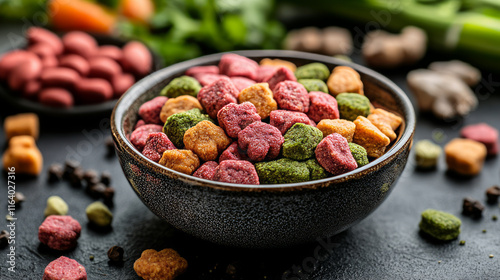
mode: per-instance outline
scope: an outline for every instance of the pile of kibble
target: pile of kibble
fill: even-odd
[[[144,44],[134,41],[128,43],[122,48],[112,45],[103,45],[99,46],[97,41],[87,33],[76,31],[69,32],[61,38],[48,30],[37,27],[30,27],[26,34],[28,45],[26,49],[13,50],[0,57],[0,81],[4,81],[11,90],[24,98],[52,107],[61,108],[69,108],[75,105],[93,104],[100,103],[119,98],[136,80],[148,74],[152,68],[152,58],[151,54]]]
[[[185,74],[170,81],[155,98],[143,104],[138,111],[140,118],[129,138],[138,150],[149,159],[179,172],[210,180],[241,184],[272,184],[301,182],[320,179],[349,172],[384,154],[391,142],[395,141],[402,117],[381,108],[374,108],[364,93],[359,73],[347,66],[339,66],[330,71],[326,65],[316,62],[297,67],[292,62],[276,59],[264,59],[258,63],[248,58],[235,54],[224,54],[217,66],[199,66],[188,69]]]

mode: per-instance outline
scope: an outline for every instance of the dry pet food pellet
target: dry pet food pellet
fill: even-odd
[[[367,117],[371,113],[371,108],[369,99],[365,96],[354,93],[340,93],[336,97],[338,108],[340,114],[340,118],[345,119],[350,121],[354,121],[359,116]]]
[[[189,76],[193,76],[197,74],[209,73],[212,74],[219,74],[219,70],[218,66],[208,65],[210,66],[198,66],[192,67],[187,70],[186,69],[185,75]]]
[[[192,109],[187,111],[175,114],[168,117],[163,128],[163,131],[177,148],[183,148],[184,146],[183,140],[185,132],[190,128],[193,127],[200,122],[205,120],[212,121],[207,114],[202,114],[200,109]]]
[[[81,228],[80,224],[76,220],[69,216],[50,215],[46,218],[39,228],[38,235],[40,242],[48,246],[49,248],[62,251],[71,249],[76,247],[77,241],[79,237],[81,232]]]
[[[190,175],[200,166],[200,161],[197,155],[190,150],[183,150],[177,149],[175,150],[168,150],[163,153],[162,157],[159,162],[159,164],[166,166],[166,167],[185,174]]]
[[[462,137],[473,140],[477,141],[485,145],[487,150],[488,155],[495,155],[498,153],[499,147],[498,130],[484,123],[480,123],[473,125],[469,125],[463,128],[460,133]]]
[[[215,176],[216,168],[218,167],[218,163],[215,161],[208,161],[199,167],[193,174],[194,177],[196,177],[204,179],[213,180],[214,174]],[[235,144],[237,143],[232,143]]]
[[[296,66],[294,63],[284,60],[278,59],[273,59],[265,58],[261,60],[259,64],[262,66],[271,66],[277,68],[281,66],[282,66],[289,68],[291,71],[295,71],[297,67]]]
[[[339,111],[336,99],[330,95],[326,93],[317,91],[313,91],[309,93],[310,105],[308,114],[309,118],[316,122],[319,122],[324,119],[339,119]]]
[[[330,71],[327,66],[322,63],[315,62],[298,67],[294,73],[297,79],[312,79],[325,80],[329,77]]]
[[[245,89],[241,91],[238,97],[239,103],[249,102],[253,104],[256,108],[259,115],[262,119],[268,118],[271,112],[277,109],[277,103],[274,99],[273,94],[267,83],[259,83]]]
[[[111,225],[113,217],[113,215],[107,206],[102,203],[103,202],[97,201],[96,201],[87,206],[86,210],[86,214],[89,221],[91,223],[101,227],[107,227]]]
[[[263,80],[263,82],[264,82],[268,83],[269,87],[274,90],[277,84],[283,81],[297,81],[297,80],[294,74],[289,68],[285,67],[280,67],[276,69],[274,73]]]
[[[416,163],[417,167],[422,168],[432,168],[436,167],[439,158],[442,152],[441,147],[435,144],[428,140],[421,140],[416,143],[415,148],[415,155]]]
[[[243,77],[230,77],[231,82],[232,82],[238,91],[238,96],[240,91],[256,83],[256,82],[247,78]],[[237,95],[236,97],[238,97]]]
[[[138,276],[139,276],[146,280],[172,280],[183,273],[188,268],[188,262],[183,258],[173,249],[164,249],[159,252],[153,249],[149,249],[142,252],[141,256],[134,264],[134,269]]]
[[[279,129],[280,132],[284,135],[288,130],[291,127],[296,123],[302,123],[310,125],[315,127],[315,123],[304,113],[300,112],[296,112],[284,110],[276,110],[271,112],[270,117],[270,124],[275,127]]]
[[[177,149],[173,144],[163,132],[157,132],[155,133],[151,133],[148,137],[144,148],[142,152],[145,156],[153,161],[158,162],[162,156],[164,151],[168,150]]]
[[[323,119],[317,124],[317,128],[323,132],[323,138],[333,133],[337,133],[341,135],[346,138],[348,142],[352,142],[354,134],[356,129],[356,125],[352,122],[347,120],[339,119]]]
[[[229,103],[237,103],[236,95],[238,97],[239,92],[229,78],[221,78],[210,85],[203,87],[199,92],[197,98],[200,103],[211,118],[215,119],[219,110]]]
[[[238,146],[238,143],[239,142],[235,141],[224,151],[222,153],[219,157],[219,163],[225,160],[244,160],[251,161],[245,151],[241,150]]]
[[[333,96],[343,93],[357,93],[363,95],[364,93],[363,88],[363,84],[361,80],[358,72],[351,68],[346,66],[336,66],[333,70],[327,81],[327,85],[330,92]]]
[[[460,228],[461,224],[461,220],[453,215],[448,213],[432,209],[428,209],[421,213],[421,220],[419,224],[419,227],[422,231],[439,240],[446,241],[452,240],[457,238],[461,232]]]
[[[160,95],[165,96],[169,98],[173,98],[178,97],[184,95],[188,95],[196,97],[201,88],[200,84],[195,78],[188,76],[182,76],[172,80],[166,87],[164,87],[160,93]]]
[[[255,168],[258,174],[261,184],[274,184],[295,183],[308,181],[310,177],[308,166],[303,162],[296,161],[286,158],[282,158],[277,160],[264,162],[260,162],[255,164]]]
[[[304,86],[308,92],[318,91],[326,93],[328,93],[328,88],[325,82],[321,80],[317,79],[299,79],[298,82]]]
[[[248,184],[259,185],[259,177],[257,173],[253,164],[248,161],[242,160],[226,160],[221,162],[215,170],[215,173],[212,180],[223,182],[238,184]]]
[[[53,261],[48,264],[44,271],[43,280],[87,280],[87,274],[85,268],[75,260],[62,256],[57,259]]]
[[[162,123],[165,123],[167,120],[167,118],[174,114],[184,112],[196,108],[201,110],[203,109],[200,103],[195,97],[187,95],[183,95],[178,97],[168,99],[163,106],[160,113],[160,118]]]
[[[17,174],[39,175],[42,170],[43,162],[42,154],[37,147],[35,143],[35,139],[31,136],[15,136],[10,139],[8,148],[3,155],[3,162],[4,170],[8,170],[9,167],[14,167]]]
[[[238,144],[241,149],[247,152],[249,158],[254,161],[262,161],[266,159],[270,160],[275,158],[279,155],[284,139],[280,131],[275,127],[269,124],[262,122],[254,122],[238,133]]]
[[[277,84],[273,91],[273,96],[277,103],[280,109],[301,112],[307,113],[309,109],[310,102],[308,93],[302,84],[294,81],[284,81]]]
[[[351,151],[352,155],[356,162],[358,167],[361,167],[369,163],[368,156],[366,150],[361,146],[357,144],[353,143],[348,143],[349,147]]]
[[[200,159],[204,161],[211,161],[216,160],[220,153],[230,145],[232,141],[225,133],[223,129],[209,121],[202,121],[192,127],[185,132],[183,140],[185,148],[190,150],[197,154]]]
[[[144,148],[149,134],[157,132],[161,132],[163,128],[161,125],[153,124],[148,124],[141,126],[134,130],[130,136],[130,140],[139,151],[142,151]]]
[[[299,161],[305,160],[314,157],[314,151],[316,147],[321,141],[323,139],[323,135],[321,131],[314,127],[301,123],[296,123],[288,130],[284,136],[284,141],[282,151],[284,157]]]
[[[382,109],[376,109],[371,111],[372,112],[367,118],[378,128],[388,137],[389,137],[391,141],[395,140],[397,136],[395,130],[399,127],[402,122],[402,118],[394,114],[389,112]]]
[[[259,67],[258,63],[246,57],[235,54],[229,53],[231,54],[224,54],[221,58],[219,64],[219,69],[221,74],[231,77],[235,76],[239,76],[248,78],[252,80],[256,80],[257,76],[257,72]]]
[[[356,161],[353,156],[349,147],[347,140],[338,133],[333,133],[324,138],[318,145],[315,150],[316,158],[321,166],[330,173],[334,175],[339,175],[353,170],[358,167]]]
[[[378,158],[384,154],[386,148],[390,143],[390,139],[386,136],[375,126],[366,118],[360,115],[354,122],[356,128],[353,139],[353,142],[364,147],[370,157]]]
[[[6,136],[7,140],[10,140],[13,136],[27,135],[31,136],[35,139],[37,139],[39,134],[39,120],[37,115],[33,113],[25,113],[6,117],[4,121],[4,129]]]
[[[68,206],[64,200],[61,197],[57,196],[52,196],[47,199],[47,205],[44,214],[46,217],[52,215],[66,215],[68,212]]]
[[[486,148],[483,144],[473,140],[467,139],[460,139],[458,138],[453,140],[446,145],[444,149],[446,156],[446,162],[449,169],[463,175],[469,175],[467,176],[477,175],[481,171],[485,159],[487,154]]]
[[[160,118],[160,113],[165,103],[167,102],[168,98],[164,96],[158,96],[149,101],[142,104],[139,109],[138,113],[140,117],[144,120],[146,124],[163,124],[162,120]]]
[[[244,102],[240,104],[231,103],[225,106],[218,112],[217,117],[220,127],[226,132],[228,136],[233,138],[237,138],[239,132],[247,126],[252,123],[261,120],[256,108],[252,103],[248,102]]]

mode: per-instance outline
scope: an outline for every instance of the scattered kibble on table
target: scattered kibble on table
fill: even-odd
[[[461,232],[460,228],[461,224],[461,220],[453,215],[448,213],[432,209],[428,209],[421,213],[421,220],[419,224],[419,228],[424,232],[433,237],[439,240],[446,241],[452,240],[457,238]]]

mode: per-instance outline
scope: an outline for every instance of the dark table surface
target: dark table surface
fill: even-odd
[[[194,238],[173,228],[150,212],[137,197],[124,177],[116,157],[107,157],[104,140],[109,134],[106,117],[76,121],[60,119],[43,120],[38,145],[44,157],[44,170],[38,178],[16,178],[16,189],[26,195],[27,199],[15,212],[16,221],[15,238],[16,268],[14,273],[7,271],[7,249],[0,249],[0,279],[41,279],[45,266],[62,254],[49,251],[38,242],[37,229],[44,219],[43,212],[48,196],[55,195],[62,197],[69,205],[69,214],[82,224],[82,232],[77,248],[63,255],[77,260],[86,268],[89,279],[139,279],[133,269],[133,263],[145,249],[173,248],[189,261],[189,269],[180,279],[491,279],[500,278],[499,262],[500,258],[500,221],[491,220],[493,215],[500,216],[499,206],[486,204],[483,219],[475,220],[461,215],[462,199],[468,196],[485,202],[485,189],[499,183],[500,165],[498,157],[488,159],[480,175],[469,179],[459,178],[447,172],[444,158],[440,159],[438,168],[430,172],[416,171],[413,152],[406,168],[392,194],[372,215],[343,233],[314,243],[293,248],[269,250],[254,250],[223,247]],[[98,231],[87,225],[85,207],[93,201],[82,188],[71,187],[67,182],[47,183],[47,167],[53,163],[62,163],[69,158],[79,160],[83,168],[109,171],[116,191],[112,229],[106,232]],[[439,122],[428,116],[419,116],[415,140],[434,139],[442,146],[458,135],[462,126],[484,121],[500,130],[500,88],[497,82],[500,78],[494,73],[484,71],[482,87],[474,89],[480,100],[479,107],[465,119],[457,122]],[[445,243],[438,243],[419,235],[418,224],[421,212],[429,207],[455,214],[462,219],[462,232],[458,240]],[[125,262],[121,265],[108,264],[107,251],[113,244],[125,248]],[[0,51],[4,51],[9,43],[8,34],[20,34],[20,27],[5,24],[0,27]],[[6,215],[7,177],[2,174],[0,192],[0,218]],[[405,82],[405,70],[382,72],[408,92]],[[14,113],[0,100],[2,116]],[[358,50],[353,56],[355,62],[363,63]],[[3,130],[0,134],[0,145],[6,146]],[[0,230],[8,227],[5,219],[0,225]],[[465,246],[459,246],[459,240],[466,240]],[[427,65],[430,58],[420,64]]]

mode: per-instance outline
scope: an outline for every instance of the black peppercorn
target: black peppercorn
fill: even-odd
[[[122,262],[123,260],[124,250],[122,247],[116,246],[112,246],[108,251],[108,257],[111,261],[116,262]]]

